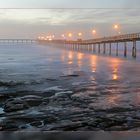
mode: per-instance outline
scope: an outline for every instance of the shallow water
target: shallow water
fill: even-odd
[[[58,92],[69,91],[75,91],[71,98],[79,98],[85,100],[89,100],[87,108],[102,109],[109,109],[117,107],[129,109],[139,107],[140,105],[140,67],[139,56],[136,60],[130,57],[127,58],[92,54],[87,52],[79,52],[68,49],[61,48],[56,46],[55,47],[51,46],[34,44],[19,45],[9,45],[0,45],[0,94],[10,94],[26,92],[30,94],[38,93],[38,95],[53,90]],[[0,112],[3,113],[3,109],[2,108]]]
[[[10,45],[0,46],[0,82],[0,92],[4,93],[11,92],[23,90],[30,91],[37,91],[44,92],[48,87],[59,86],[67,88],[74,86],[78,88],[85,86],[85,87],[89,87],[90,91],[98,91],[100,95],[94,104],[98,107],[123,106],[135,105],[139,105],[140,101],[140,75],[139,68],[140,70],[140,65],[139,61],[132,58],[111,57],[107,56],[91,54],[80,52],[75,52],[71,50],[61,49],[56,47],[48,46],[43,46],[35,44],[18,45],[14,45]],[[80,76],[66,80],[63,76],[71,75],[76,73],[81,75]],[[81,96],[86,96],[85,94]]]

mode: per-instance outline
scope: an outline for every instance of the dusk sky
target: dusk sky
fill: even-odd
[[[56,38],[60,38],[62,34],[68,34],[69,32],[74,33],[76,38],[77,32],[82,32],[86,38],[93,38],[92,32],[91,34],[92,29],[96,29],[97,33],[96,37],[103,36],[108,36],[117,33],[113,29],[113,24],[119,24],[120,28],[119,30],[122,34],[125,33],[140,32],[140,4],[140,0],[116,0],[118,1],[110,0],[70,0],[72,1],[64,0],[50,0],[52,1],[44,0],[26,0],[22,1],[16,0],[6,0],[0,2],[0,38],[35,38],[39,35],[46,35],[55,34]],[[11,8],[45,8],[43,9],[9,9]],[[101,9],[95,9],[97,8],[103,8]]]

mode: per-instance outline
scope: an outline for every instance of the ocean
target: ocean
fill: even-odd
[[[20,130],[24,128],[33,129],[31,126],[31,122],[40,121],[45,119],[30,120],[23,115],[24,113],[29,115],[26,111],[31,109],[37,111],[31,115],[38,118],[38,111],[40,114],[40,108],[48,106],[48,105],[44,105],[45,102],[47,97],[50,99],[51,93],[59,98],[58,94],[67,94],[72,93],[71,97],[72,101],[66,100],[56,100],[51,104],[49,106],[53,108],[55,103],[55,110],[58,106],[59,113],[61,114],[60,108],[79,112],[85,110],[90,109],[90,113],[86,112],[91,116],[93,115],[89,114],[95,112],[100,112],[100,116],[104,116],[103,112],[106,114],[114,114],[114,116],[120,116],[119,120],[124,119],[124,123],[126,123],[126,118],[131,121],[131,119],[139,113],[139,110],[137,110],[140,106],[140,54],[139,43],[137,43],[137,58],[131,58],[131,43],[129,44],[128,51],[129,52],[127,58],[123,57],[123,53],[122,52],[123,48],[123,44],[119,44],[119,55],[117,58],[115,55],[115,50],[114,48],[110,57],[107,53],[106,55],[93,53],[91,52],[75,51],[71,49],[67,49],[62,46],[56,47],[58,46],[41,45],[36,43],[30,44],[18,44],[0,44],[0,97],[1,95],[0,104],[0,121],[2,125],[3,130],[14,130],[12,126],[8,127],[8,129],[5,127],[7,126],[2,123],[9,124],[5,122],[10,119],[13,122],[14,119],[9,117],[9,112],[17,112],[22,110],[21,108],[13,110],[6,104],[13,99],[20,98],[30,95],[39,96],[43,98],[41,104],[35,106],[31,105],[28,109],[23,108],[25,111],[22,111],[22,115],[16,114],[10,116],[17,116],[22,119],[16,123],[17,125],[16,129]],[[45,124],[41,126],[33,126],[36,128],[44,128]],[[96,127],[101,129],[106,130],[106,127],[101,127]],[[84,126],[85,130],[93,130]],[[83,130],[76,127],[76,128],[71,130]],[[8,109],[4,106],[8,106],[11,110],[5,110]],[[115,109],[118,109],[118,112],[113,113]],[[112,109],[112,112],[106,113],[106,112]],[[46,127],[45,126],[45,130],[51,130]],[[42,112],[44,117],[45,111],[41,111]],[[78,116],[74,118],[83,118]],[[124,109],[124,111],[120,112],[121,109]],[[70,117],[68,120],[73,121]],[[59,117],[59,119],[66,120]],[[26,125],[26,127],[20,127]],[[121,130],[124,130],[123,126]],[[27,123],[25,120],[28,119]],[[79,98],[79,102],[77,101]]]

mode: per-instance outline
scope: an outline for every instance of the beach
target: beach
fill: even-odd
[[[90,52],[75,51],[62,47],[34,44],[16,44],[0,45],[0,120],[0,130],[3,131],[98,131],[102,130],[107,131],[135,131],[140,129],[139,125],[140,123],[140,74],[139,70],[140,68],[139,57],[135,59],[131,58],[131,54],[126,58],[121,56],[117,57],[112,54],[112,56],[94,54]]]

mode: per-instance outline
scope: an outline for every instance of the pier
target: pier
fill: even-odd
[[[119,47],[119,43],[124,43],[124,47],[123,51],[124,57],[127,57],[127,44],[128,42],[132,42],[132,57],[136,58],[137,54],[137,41],[140,41],[140,33],[134,33],[132,34],[127,34],[114,36],[98,38],[97,39],[83,40],[79,40],[75,41],[71,40],[50,40],[52,41],[44,40],[38,40],[39,43],[59,44],[63,44],[62,46],[76,50],[81,51],[79,50],[84,50],[100,54],[102,53],[105,54],[107,53],[107,44],[109,47],[109,55],[113,54],[112,53],[112,47],[115,47],[111,45],[115,43],[116,45],[115,49],[116,51],[116,56],[120,55],[119,54],[119,50],[118,52]],[[103,46],[101,49],[101,45]]]
[[[35,43],[37,41],[33,39],[0,39],[0,44],[12,44],[10,43],[14,44],[18,44],[16,43],[20,44],[24,44]]]

